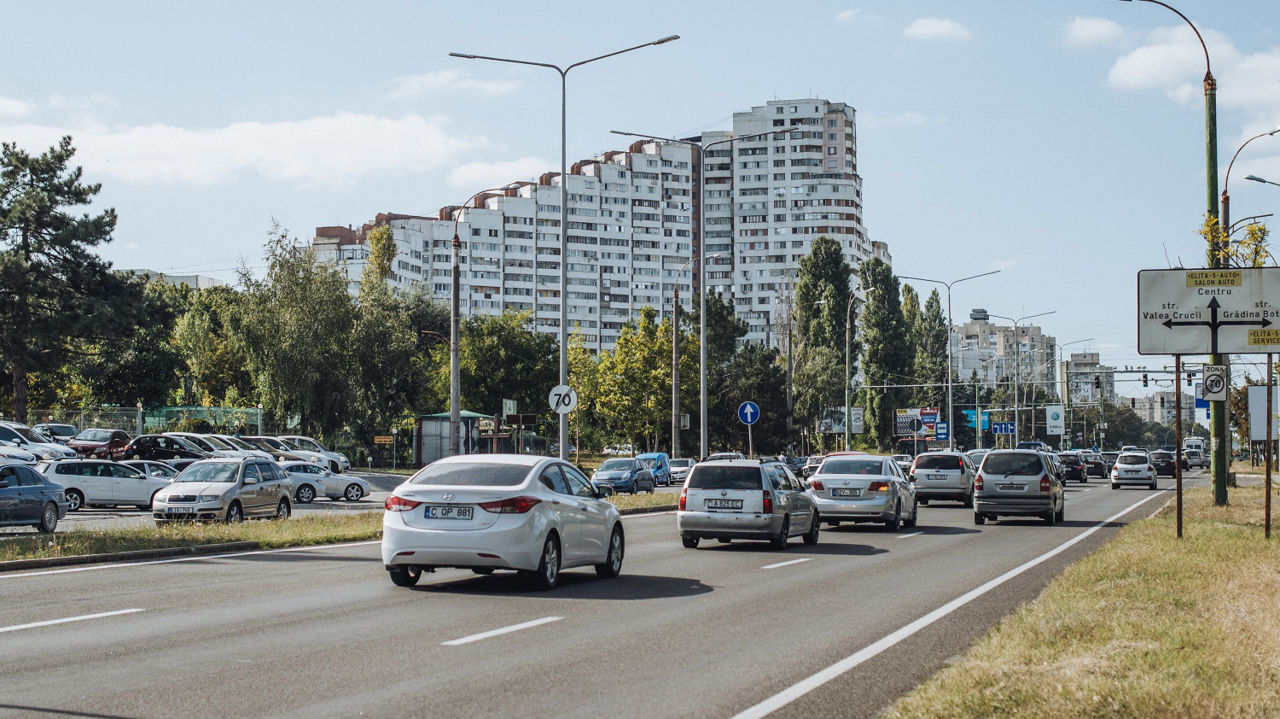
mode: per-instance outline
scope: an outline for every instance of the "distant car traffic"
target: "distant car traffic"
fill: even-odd
[[[625,492],[635,494],[641,491],[654,492],[656,484],[653,474],[638,458],[615,458],[606,460],[593,472],[590,482],[594,487],[617,493]]]
[[[1111,471],[1110,480],[1110,489],[1118,489],[1123,486],[1136,484],[1146,486],[1153,490],[1157,488],[1156,472],[1149,455],[1144,452],[1122,452],[1118,457]]]
[[[593,565],[598,576],[609,578],[619,575],[625,551],[623,528],[619,513],[577,468],[558,459],[529,455],[490,454],[448,457],[429,464],[391,492],[386,499],[381,546],[382,560],[391,580],[396,586],[413,586],[423,573],[442,567],[465,568],[482,575],[498,570],[515,570],[532,579],[536,586],[546,590],[558,585],[562,569]]]
[[[291,514],[292,481],[287,473],[273,462],[254,458],[212,458],[194,462],[156,494],[152,503],[153,518],[159,523],[181,520],[209,520],[233,523],[252,517],[273,517],[286,520]]]
[[[1096,452],[1086,451],[1081,450],[1080,455],[1086,467],[1086,475],[1102,478],[1106,478],[1108,471],[1107,464],[1102,455]]]
[[[1036,450],[994,450],[986,455],[975,479],[974,524],[980,525],[1003,516],[1039,516],[1051,525],[1065,519],[1065,495],[1061,481],[1055,472],[1049,454]]]
[[[676,484],[683,483],[689,471],[695,465],[695,460],[688,458],[678,458],[670,460],[671,478],[671,483]]]
[[[1183,455],[1187,468],[1209,468],[1209,463],[1208,459],[1200,450],[1192,449],[1184,449]]]
[[[897,454],[891,455],[891,459],[897,463],[904,475],[909,475],[913,461],[913,456],[906,454]]]
[[[961,452],[938,451],[922,453],[915,458],[907,473],[915,488],[917,499],[920,504],[926,504],[931,500],[943,499],[961,502],[966,507],[972,507],[973,493],[974,468],[968,456]]]
[[[1159,450],[1150,454],[1150,462],[1154,470],[1157,477],[1162,475],[1173,477],[1176,475],[1176,460],[1175,455],[1171,452],[1163,450]]]
[[[668,486],[671,484],[671,469],[669,457],[665,452],[653,452],[636,455],[636,459],[640,461],[651,473],[657,485]]]
[[[776,461],[740,460],[709,460],[695,465],[689,474],[678,501],[677,530],[685,548],[697,548],[701,539],[714,539],[726,544],[734,539],[769,540],[775,548],[785,549],[791,536],[801,536],[807,545],[818,543],[821,519],[813,498],[806,493],[804,483],[782,464]]]
[[[865,522],[882,523],[891,531],[897,531],[904,526],[911,527],[916,525],[918,516],[917,489],[890,456],[860,454],[856,455],[828,455],[809,480],[809,493],[814,499],[823,522],[836,527],[842,522],[861,523]]]
[[[1062,467],[1062,482],[1074,480],[1080,483],[1087,483],[1087,478],[1088,474],[1086,462],[1080,454],[1076,452],[1063,452],[1056,455]]]
[[[801,472],[802,477],[807,478],[811,476],[821,464],[825,457],[822,455],[812,455],[807,458]]]
[[[31,526],[43,533],[54,533],[59,520],[66,516],[68,507],[63,488],[24,464],[9,463],[0,465],[0,526]]]

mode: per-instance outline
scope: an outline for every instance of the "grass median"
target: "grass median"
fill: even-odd
[[[1274,599],[1280,592],[1280,536],[1267,543],[1262,534],[1264,492],[1259,488],[1233,488],[1228,507],[1214,507],[1210,488],[1187,490],[1184,503],[1184,540],[1176,540],[1173,504],[1154,517],[1127,526],[1109,543],[1063,572],[1040,596],[1005,619],[953,664],[895,703],[885,715],[899,717],[1227,717],[1280,716],[1280,618]]]
[[[257,542],[262,548],[278,548],[381,539],[382,511],[364,512],[337,512],[296,516],[287,521],[255,520],[234,524],[196,522],[122,528],[80,529],[48,535],[32,533],[0,540],[0,561],[62,557],[195,546],[247,541]],[[613,496],[608,499],[621,509],[634,509],[674,505],[677,500],[674,494],[647,494]]]

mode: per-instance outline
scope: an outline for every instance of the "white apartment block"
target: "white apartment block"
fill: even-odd
[[[973,310],[971,322],[951,328],[950,339],[958,381],[967,382],[975,371],[982,385],[991,385],[1005,378],[1012,380],[1017,378],[1023,388],[1035,383],[1047,390],[1057,390],[1050,385],[1055,382],[1056,338],[1045,335],[1040,327],[1032,325],[1013,327],[993,324],[984,310]]]
[[[1149,396],[1133,398],[1131,405],[1140,418],[1147,422],[1155,422],[1173,427],[1177,416],[1176,395],[1173,391],[1159,391]],[[1195,422],[1194,397],[1189,393],[1182,393],[1182,412],[1184,420],[1188,422]]]
[[[1092,352],[1079,352],[1071,354],[1068,360],[1061,369],[1060,381],[1068,387],[1072,403],[1097,402],[1101,396],[1108,402],[1115,403],[1117,399],[1115,384],[1115,367],[1101,364],[1099,354]]]
[[[685,143],[647,141],[572,164],[568,178],[568,255],[566,259],[569,330],[580,331],[589,348],[612,348],[622,325],[647,305],[669,315],[676,285],[686,309],[694,303],[698,268],[688,261],[697,253],[699,212],[705,212],[708,291],[726,294],[749,329],[747,341],[764,342],[795,283],[799,261],[819,234],[839,240],[852,267],[873,256],[891,261],[887,245],[870,241],[863,225],[861,180],[856,167],[855,110],[844,104],[810,99],[771,102],[734,116],[732,132],[707,132],[688,141],[707,144],[731,139],[708,149],[699,163],[699,148]],[[319,256],[339,264],[356,292],[367,255],[364,237],[376,224],[389,224],[398,247],[390,283],[400,291],[421,287],[445,301],[450,296],[451,242],[455,225],[462,244],[462,314],[497,314],[506,309],[531,311],[538,331],[558,332],[560,320],[560,175],[549,171],[535,181],[518,182],[501,191],[481,195],[466,207],[446,206],[434,217],[382,213],[359,231],[349,227],[319,227],[312,245]]]

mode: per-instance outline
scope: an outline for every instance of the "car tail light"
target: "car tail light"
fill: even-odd
[[[1040,484],[1040,491],[1045,492],[1049,491],[1051,486],[1051,482],[1050,478],[1047,474],[1041,477]]]
[[[540,498],[529,496],[520,496],[501,500],[479,503],[478,506],[486,511],[493,513],[514,513],[521,514],[529,512],[532,508],[541,502]]]
[[[1148,468],[1149,471],[1154,472],[1155,470],[1153,466],[1149,465]]]
[[[963,472],[964,466],[964,462],[962,461],[964,460],[959,457],[957,457],[957,465]]]
[[[419,506],[422,502],[404,498],[390,493],[387,497],[384,503],[384,509],[387,511],[409,511]]]
[[[681,492],[679,497],[678,506],[679,511],[686,511],[686,506],[687,488],[682,488]]]
[[[979,473],[975,475],[974,480],[973,487],[975,491],[981,491],[983,488],[983,476]]]
[[[873,482],[868,486],[868,491],[875,492],[889,491],[890,485],[888,482]]]
[[[773,499],[770,491],[764,489],[763,494],[763,513],[773,513]]]
[[[916,470],[918,461],[919,457],[913,459],[908,472],[913,474]]]
[[[810,479],[810,486],[815,490],[820,491],[824,490],[824,485],[820,480],[816,479]]]

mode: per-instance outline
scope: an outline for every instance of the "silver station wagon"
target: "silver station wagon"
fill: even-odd
[[[723,543],[738,539],[770,540],[775,548],[785,548],[791,536],[801,535],[805,544],[817,544],[820,520],[813,501],[804,491],[804,485],[782,463],[753,460],[711,460],[696,464],[690,471],[678,501],[677,527],[685,548],[696,548],[700,540],[713,538]]]
[[[1048,455],[1035,450],[995,450],[986,455],[974,481],[974,523],[981,526],[988,519],[994,520],[1001,516],[1035,516],[1044,518],[1050,525],[1065,519],[1065,497],[1062,484]]]

